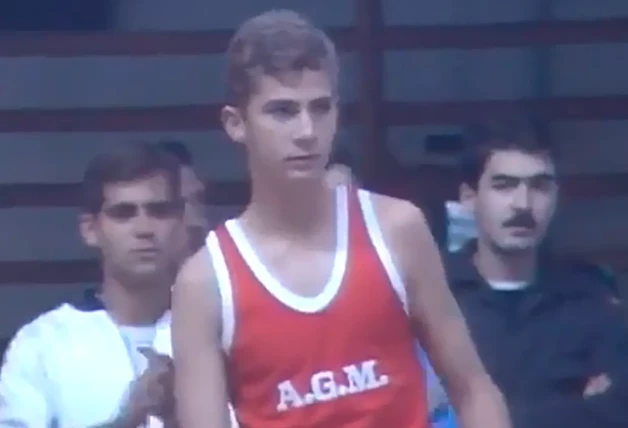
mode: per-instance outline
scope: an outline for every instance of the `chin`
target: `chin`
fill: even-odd
[[[291,171],[287,174],[286,178],[291,182],[313,183],[320,182],[324,180],[324,176],[317,171]]]
[[[130,273],[134,276],[140,279],[149,279],[157,277],[163,275],[165,269],[159,267],[154,265],[145,265],[141,266],[136,266],[132,269]]]
[[[535,241],[531,241],[525,240],[525,242],[512,242],[512,241],[499,244],[497,246],[502,253],[511,254],[524,253],[536,250],[537,244]]]

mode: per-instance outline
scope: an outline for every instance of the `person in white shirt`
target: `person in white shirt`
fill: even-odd
[[[169,426],[174,424],[173,375],[171,359],[152,350],[158,331],[169,329],[170,290],[180,261],[180,249],[172,244],[183,230],[184,203],[180,191],[180,166],[176,159],[153,144],[124,144],[96,157],[89,165],[84,176],[82,212],[80,216],[80,231],[85,243],[101,253],[102,285],[80,304],[64,304],[42,315],[20,329],[8,347],[0,376],[0,427],[66,427],[70,428],[105,427]]]

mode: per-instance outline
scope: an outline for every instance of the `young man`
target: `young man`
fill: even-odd
[[[622,311],[604,273],[593,265],[551,258],[539,249],[555,211],[559,189],[556,168],[556,152],[550,142],[544,125],[521,114],[514,114],[470,128],[466,138],[467,147],[461,161],[461,202],[475,220],[477,237],[447,260],[450,284],[464,314],[481,357],[493,379],[503,392],[510,407],[513,423],[517,428],[594,427],[628,427],[628,365],[628,333]]]
[[[324,180],[338,120],[337,58],[333,44],[325,34],[299,15],[289,11],[272,11],[249,20],[237,31],[227,51],[229,103],[223,110],[224,128],[232,140],[246,145],[252,184],[252,199],[245,212],[208,236],[209,257],[205,250],[192,257],[181,271],[173,291],[173,340],[176,375],[175,384],[179,421],[184,428],[228,427],[227,400],[230,396],[242,427],[384,427],[425,428],[428,421],[424,376],[416,354],[415,333],[446,380],[463,424],[468,428],[510,428],[503,400],[479,361],[458,308],[447,287],[439,255],[422,214],[412,204],[343,186],[332,188]]]
[[[171,243],[181,231],[183,206],[180,194],[179,165],[175,159],[151,144],[129,144],[113,149],[97,157],[89,164],[83,180],[83,202],[79,230],[87,245],[99,251],[103,275],[101,287],[78,305],[64,304],[21,328],[9,346],[0,377],[0,427],[18,426],[31,427],[137,427],[146,423],[171,423],[173,414],[172,371],[170,359],[151,350],[157,331],[169,326],[170,291],[176,273],[178,255]]]

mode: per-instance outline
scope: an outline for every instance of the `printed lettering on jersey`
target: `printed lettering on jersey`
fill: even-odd
[[[312,375],[309,382],[310,391],[298,391],[291,380],[282,381],[278,386],[279,397],[277,411],[281,412],[295,408],[299,408],[317,403],[332,401],[344,396],[357,394],[367,391],[382,388],[389,384],[390,380],[388,375],[377,373],[377,360],[368,360],[358,363],[344,366],[340,372],[335,372],[327,370],[318,372]]]

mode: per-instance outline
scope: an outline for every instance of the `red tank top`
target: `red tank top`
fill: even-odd
[[[281,286],[258,259],[236,220],[230,220],[209,236],[208,244],[220,286],[223,308],[223,335],[232,401],[240,426],[248,428],[428,428],[428,412],[423,372],[417,357],[416,345],[405,308],[405,291],[386,249],[368,192],[339,188],[337,194],[337,222],[338,246],[330,281],[318,297],[307,298],[296,295]]]

